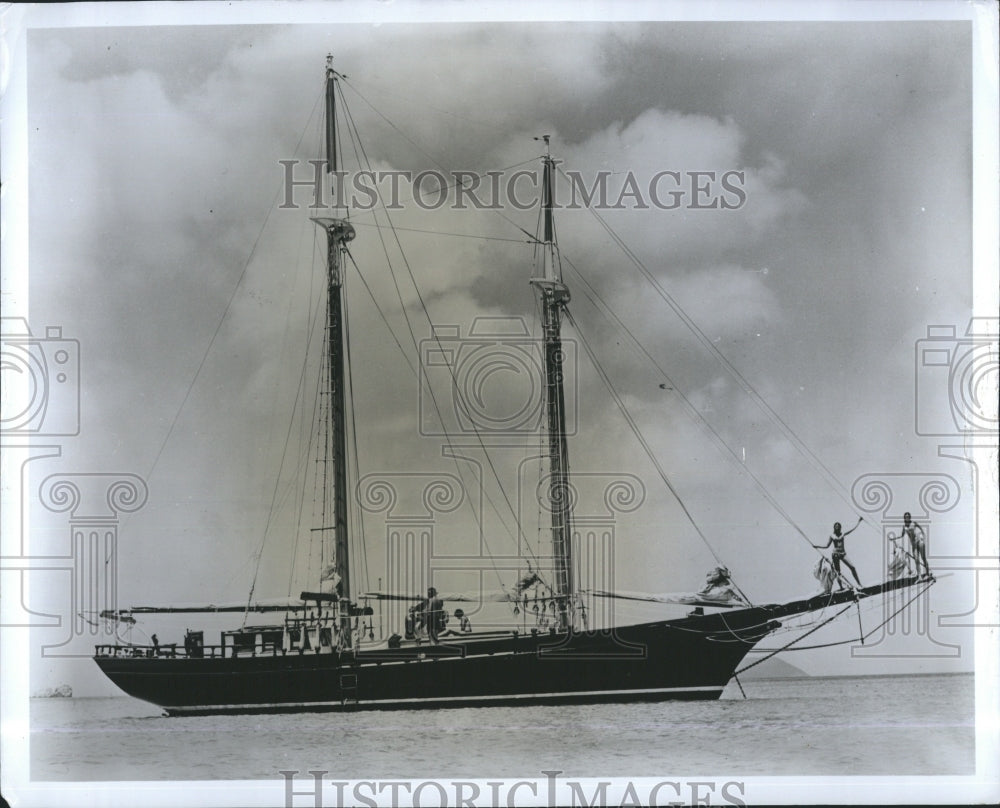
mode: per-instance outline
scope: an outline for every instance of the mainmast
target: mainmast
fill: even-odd
[[[347,243],[355,237],[355,228],[344,218],[312,218],[327,233],[327,341],[328,379],[330,445],[332,468],[332,514],[323,513],[324,529],[332,527],[335,539],[334,567],[339,578],[339,595],[338,610],[341,620],[340,642],[344,645],[351,645],[350,616],[351,589],[349,557],[347,431],[346,377],[343,286],[343,269]],[[326,70],[326,160],[328,173],[337,172],[336,112],[335,103],[339,74],[332,68],[332,56],[328,56]],[[332,515],[332,525],[326,522]]]
[[[563,283],[553,217],[555,162],[549,152],[549,135],[544,135],[542,207],[543,219],[541,277],[531,278],[531,283],[538,291],[541,304],[545,369],[549,471],[549,499],[553,553],[555,564],[555,587],[561,627],[572,630],[573,625],[575,585],[573,580],[571,505],[562,364],[561,321],[562,314],[570,299],[568,287]]]

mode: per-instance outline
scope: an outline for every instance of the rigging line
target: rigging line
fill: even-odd
[[[258,576],[264,547],[268,538],[277,510],[283,505],[290,493],[294,490],[295,480],[292,480],[279,501],[278,494],[286,459],[291,441],[296,414],[299,410],[299,404],[304,394],[309,352],[308,347],[312,334],[311,326],[307,331],[307,349],[303,354],[295,396],[289,417],[289,422],[285,437],[270,506],[254,568],[247,608],[249,609]],[[284,343],[290,329],[294,300],[294,295],[290,295],[286,315],[286,322],[279,356],[284,354]],[[302,243],[300,237],[295,263],[296,267],[302,267]],[[310,279],[310,299],[314,288]],[[313,241],[313,257],[315,257],[315,235]],[[317,126],[316,134],[318,140],[321,129]],[[244,625],[248,616],[245,610],[243,621]],[[277,396],[275,396],[273,407],[277,406]],[[312,312],[311,301],[308,311]]]
[[[308,462],[314,444],[312,440],[313,432],[311,427],[316,421],[318,405],[318,386],[313,392],[313,406],[308,420],[303,414],[299,445],[305,447],[303,462],[299,464],[302,470],[300,485],[301,494],[298,505],[292,559],[289,570],[288,588],[287,592],[290,597],[299,545],[301,540],[308,478]],[[308,308],[312,315],[309,321],[305,351],[306,358],[310,355],[323,297],[316,297],[315,282],[317,272],[310,272],[310,300]],[[318,228],[313,228],[313,250],[310,269],[318,265]],[[307,380],[303,377],[299,383],[305,385]]]
[[[381,226],[376,229],[389,270],[389,274],[392,281],[415,353],[416,358],[419,364],[419,348],[404,300],[395,273],[392,268],[392,262],[387,244],[383,235]],[[343,108],[350,125],[349,134],[358,165],[364,164],[370,169],[370,162],[351,113],[341,90],[341,99]],[[368,284],[364,283],[393,338],[406,359],[405,353],[395,334],[378,304]],[[479,524],[482,531],[482,522],[471,496],[467,496],[474,523]],[[468,491],[472,490],[465,484],[465,475],[457,458],[452,455],[458,473],[463,485]],[[443,424],[443,419],[435,396],[432,389],[428,387],[435,410],[439,420]],[[382,205],[391,229],[392,223],[383,200],[380,195],[378,198]],[[404,262],[407,262],[397,235],[397,244]],[[416,370],[407,358],[407,364],[416,377]],[[494,563],[494,569],[499,581],[501,579]],[[352,263],[358,268],[355,259],[351,256]],[[450,436],[446,435],[449,445],[451,445]],[[361,154],[357,153],[360,147]]]
[[[776,637],[780,634],[796,634],[815,625],[824,618],[829,605],[821,607],[819,616],[798,623],[782,623],[781,627],[774,630],[769,636]],[[715,642],[727,644],[745,643],[745,637],[738,636],[727,624],[727,630],[732,637],[724,639],[718,636],[713,636],[709,639]],[[866,612],[872,611],[879,606],[875,603],[865,603],[864,608]],[[753,648],[748,652],[765,652],[772,649],[761,649]],[[860,609],[860,602],[869,598],[860,598],[853,604]],[[794,617],[807,617],[803,613]],[[856,638],[845,642],[856,642]],[[766,622],[757,625],[763,626]]]
[[[314,390],[314,404],[311,425],[308,458],[312,460],[312,493],[311,512],[312,524],[328,525],[326,509],[328,453],[328,431],[325,427],[329,418],[329,397],[324,392],[328,387],[328,341],[325,337],[328,324],[326,305],[319,304],[323,310],[313,327],[320,341],[319,361]],[[307,572],[313,568],[313,557],[318,554],[318,569],[325,570],[325,542],[321,533],[310,530]],[[319,297],[324,304],[327,296],[322,292]],[[319,242],[320,236],[317,231],[315,237]]]
[[[758,406],[814,467],[841,498],[854,510],[854,505],[847,490],[832,471],[826,467],[781,417],[764,399],[753,386],[711,341],[663,286],[641,260],[601,216],[592,207],[588,209],[614,241],[684,324],[727,371]],[[558,169],[561,175],[566,176],[562,170]]]
[[[439,337],[435,330],[424,300],[408,260],[402,248],[401,242],[383,199],[378,196],[382,209],[393,235],[398,249],[424,315],[431,329],[432,338],[438,343],[438,347],[443,350]],[[518,534],[522,540],[522,544],[533,554],[524,534],[516,513],[483,440],[478,427],[472,422],[473,430],[503,497],[513,517]],[[413,344],[419,359],[419,350],[412,325],[404,303],[395,280],[395,274],[392,270],[387,248],[380,227],[377,231],[390,267],[390,272],[399,297],[401,306]],[[371,171],[371,164],[361,139],[349,108],[344,104],[345,112],[349,120],[367,167]],[[502,586],[502,579],[497,568],[485,537],[485,532],[482,532],[482,540],[496,575]],[[443,419],[432,386],[428,384],[428,391],[438,417],[443,425]],[[450,434],[445,434],[449,450],[454,453],[455,449]],[[459,385],[455,376],[454,368],[448,365],[448,369],[454,385]],[[470,507],[482,530],[482,523],[476,515],[469,496]],[[456,455],[450,454],[454,459],[461,476],[461,469]],[[487,496],[487,500],[493,505],[498,518],[500,515],[491,498]],[[501,524],[509,531],[506,524],[501,517]]]
[[[404,132],[391,120],[377,108],[350,82],[344,79],[343,83],[359,96],[369,108],[370,108],[411,145],[443,171],[446,171],[441,161],[417,143]],[[500,172],[536,161],[537,156],[530,159],[501,168]],[[446,186],[446,190],[456,186],[457,182],[452,185]],[[341,96],[343,101],[343,93],[341,89]],[[485,176],[481,172],[478,176]]]
[[[524,541],[525,546],[538,564],[538,559],[523,533],[523,531],[504,488],[500,480],[492,460],[483,442],[477,427],[473,423],[473,429],[478,439],[482,449],[493,474],[496,479],[502,494],[507,503],[518,529],[518,533]],[[380,195],[379,199],[390,228],[393,232],[398,249],[408,272],[415,291],[430,325],[430,318],[409,264],[404,252],[395,227],[388,212],[388,209]],[[359,134],[350,109],[343,97],[343,92],[341,89],[341,96],[345,113],[350,121],[351,128],[353,129],[352,138],[352,143],[354,143],[356,138],[357,144],[360,148],[369,170],[371,170],[371,165]],[[415,348],[419,355],[419,351],[410,321],[397,283],[396,284],[395,273],[391,272],[391,261],[389,261],[390,271],[400,304]],[[532,243],[537,243],[537,238],[533,235],[525,231],[504,215],[498,211],[495,211],[519,230],[528,235]],[[455,449],[450,440],[450,435],[446,435],[452,455],[451,456],[455,459],[457,468],[464,481],[464,475],[462,475],[457,456],[454,453]],[[490,495],[484,489],[483,493],[495,513],[500,516],[498,508]],[[443,422],[434,392],[429,388],[430,395],[439,419]],[[389,256],[385,243],[381,236],[381,228],[378,229],[380,239],[388,262]],[[504,168],[504,170],[522,165],[532,161],[537,158],[531,158],[533,159],[520,162]],[[367,101],[368,100],[363,98],[367,104],[373,108],[382,117],[395,128],[399,129]],[[444,171],[443,166],[429,154],[425,152],[423,153]],[[473,513],[474,518],[478,522],[479,518],[476,514],[470,498],[470,507]],[[492,561],[492,553],[490,553],[484,534],[483,541]],[[449,367],[453,382],[457,385],[457,381],[454,376],[454,370]],[[510,534],[509,529],[501,517],[501,523]],[[432,327],[432,334],[440,346],[439,338],[434,333]],[[496,571],[495,564],[493,569]],[[356,88],[352,88],[357,92]]]
[[[734,672],[734,676],[742,673],[751,668],[764,662],[789,647],[793,645],[799,640],[803,639],[821,628],[831,622],[851,608],[851,604],[847,604],[845,607],[804,634],[797,640],[792,640],[785,646],[774,651],[746,666]]]
[[[343,89],[340,85],[340,81],[335,82],[335,90],[340,92],[340,108],[345,119],[345,125],[354,155],[356,163],[360,169],[361,163],[361,158],[358,151],[358,144],[356,136],[356,131],[352,131],[350,124],[354,124],[343,93]],[[351,219],[352,210],[346,205],[346,198],[343,202],[346,218]],[[338,129],[338,137],[342,131]]]
[[[541,480],[544,470],[544,460],[546,456],[546,440],[545,430],[539,429],[537,436],[538,463],[537,468],[538,479]],[[543,531],[543,513],[544,507],[542,501],[536,497],[538,504],[536,511],[536,523],[534,533],[534,538],[538,545],[538,554],[542,552],[541,538]],[[542,303],[539,295],[533,295],[532,322],[529,333],[533,338],[539,325]],[[542,344],[538,344],[540,367],[544,365]],[[529,449],[530,434],[526,434],[524,449],[526,456]],[[543,414],[545,418],[544,423],[548,423],[547,412]],[[542,399],[547,408],[547,396]],[[537,252],[537,239],[534,252]],[[551,538],[551,526],[548,531]]]
[[[864,635],[862,639],[867,639],[887,624],[914,601],[925,593],[928,587],[925,587],[892,614]],[[851,644],[857,641],[853,639],[819,644],[814,644],[806,646],[778,648],[775,652],[789,651],[810,650]],[[755,653],[765,653],[776,649],[755,649],[750,649]]]
[[[310,417],[307,419],[303,408],[299,445],[305,447],[303,462],[298,465],[301,469],[300,492],[295,529],[292,558],[289,568],[287,595],[291,596],[299,547],[303,531],[303,523],[308,476],[308,461],[314,445],[312,425],[316,423],[317,412],[319,404],[318,397],[319,384],[317,380],[312,397],[313,402]],[[310,355],[323,300],[322,296],[317,298],[315,284],[317,273],[310,271],[309,298],[308,309],[310,316],[307,325],[306,342],[304,355],[306,363]],[[318,229],[312,228],[312,255],[309,264],[310,270],[318,264],[319,246]],[[299,384],[305,388],[308,374],[302,373]],[[321,128],[317,127],[317,150],[321,139]]]
[[[501,174],[505,171],[531,163],[539,158],[535,157],[513,164],[489,171],[481,172],[462,171],[459,180],[438,186],[437,191],[440,194],[461,186],[463,190],[467,188],[465,181],[474,177],[480,179],[486,176]],[[406,199],[394,200],[393,209],[402,209],[402,203],[416,200],[416,196],[412,195]],[[478,206],[474,203],[471,208],[455,208],[461,210],[478,210],[489,209],[494,211],[498,209],[492,205],[486,206]],[[429,155],[426,156],[440,169],[442,179],[444,174],[450,172],[442,164]],[[536,236],[524,230],[511,220],[506,220],[527,235],[531,241],[537,241]],[[367,210],[358,211],[356,215],[362,216],[376,213],[374,207]],[[470,193],[480,186],[468,187]]]
[[[359,267],[355,258],[348,249],[347,254],[380,315],[408,367],[415,378],[419,379],[417,372],[410,361],[405,351],[388,322],[384,313]],[[488,491],[483,490],[483,494],[494,512],[499,516],[497,505]],[[537,566],[541,563],[533,547],[527,548]],[[456,460],[456,467],[459,471],[465,485],[464,475],[458,465],[458,458],[453,454],[449,456]],[[473,517],[478,521],[474,507],[472,507]],[[453,453],[455,447],[449,446]],[[543,453],[538,457],[544,457]],[[440,412],[438,414],[440,421]]]
[[[264,220],[253,243],[251,250],[218,322],[204,354],[188,387],[146,476],[146,481],[150,479],[175,428],[196,383],[205,365],[218,336],[255,255],[258,245],[284,186],[280,182]],[[298,153],[309,127],[309,123],[316,111],[322,92],[317,97],[311,113],[296,145],[294,153]]]
[[[344,78],[343,83],[354,91],[369,107],[421,153],[443,172],[447,170],[441,162],[411,139],[383,113],[379,110],[355,87]],[[491,210],[515,228],[528,236],[533,243],[537,243],[537,236],[525,230],[496,207],[490,207]],[[507,171],[537,161],[538,155],[531,158],[499,169],[500,172]],[[445,187],[445,190],[457,186],[457,182]],[[344,106],[349,116],[350,112],[345,101]],[[475,175],[481,178],[486,172]],[[341,97],[343,101],[343,92],[341,88]]]
[[[438,161],[424,149],[407,135],[394,123],[368,100],[355,86],[346,80],[344,80],[344,84],[349,87],[380,117],[393,129],[411,145],[426,157],[432,160],[436,165],[441,166],[440,162]]]
[[[857,640],[852,639],[798,647],[789,647],[798,642],[794,641],[778,649],[751,649],[755,652],[769,653],[769,656],[758,661],[762,662],[780,652],[818,649],[855,643]],[[862,640],[867,639],[907,608],[915,600],[922,596],[932,584],[932,581],[879,624],[862,636]],[[844,609],[833,617],[835,617],[850,608],[850,603]],[[802,635],[798,640],[804,639],[806,635]]]
[[[694,519],[677,490],[672,484],[640,430],[595,354],[592,347],[579,327],[568,308],[564,310],[567,318],[576,331],[591,361],[639,443],[661,478],[672,494],[688,520],[720,566],[724,564]],[[748,603],[751,602],[731,578],[733,585]]]
[[[332,445],[335,439],[330,428],[331,413],[333,407],[332,396],[328,394],[332,385],[332,372],[330,366],[330,337],[329,296],[327,292],[323,297],[327,304],[321,322],[322,337],[321,341],[320,362],[316,392],[319,403],[319,414],[315,425],[317,468],[314,483],[313,518],[317,517],[316,509],[318,500],[318,524],[325,526],[329,524],[330,470],[330,459],[333,455]],[[327,565],[326,558],[326,542],[323,532],[310,531],[312,551],[312,540],[317,544],[319,558],[317,588],[322,589],[322,576]],[[324,285],[329,288],[328,268],[324,262]],[[315,496],[318,488],[319,496]]]
[[[496,132],[499,123],[482,123],[473,118],[468,117],[455,112],[430,105],[421,100],[420,105],[421,110],[429,109],[439,113],[457,118],[468,122],[479,127]],[[396,98],[412,103],[414,99],[412,96],[408,96],[375,87],[373,91]],[[352,89],[358,93],[357,89],[352,86]]]
[[[330,485],[329,479],[334,437],[330,428],[330,423],[333,406],[332,397],[329,393],[333,382],[330,364],[329,310],[330,306],[329,292],[328,253],[323,250],[324,259],[313,264],[314,275],[319,275],[322,281],[320,298],[326,304],[314,327],[320,334],[321,343],[319,371],[316,376],[313,444],[309,448],[310,456],[315,457],[313,480],[313,497],[311,513],[314,524],[326,525],[330,523],[329,515]],[[307,574],[312,567],[313,552],[318,550],[318,558],[316,588],[322,590],[323,576],[327,567],[326,554],[327,544],[324,533],[310,530],[310,547]],[[338,142],[334,141],[334,155],[329,154],[322,144],[326,138],[322,136],[313,154],[324,154],[327,161],[336,158]],[[314,241],[317,256],[321,251],[317,243],[322,240],[318,232],[314,231]],[[337,108],[333,104],[335,137],[339,137],[340,130],[336,125]],[[327,120],[320,121],[320,129],[326,128]],[[319,272],[314,271],[317,266],[322,266]]]
[[[404,360],[416,379],[417,373],[385,315],[366,279],[364,277],[356,260],[350,250],[346,249],[347,254],[351,261],[357,273],[359,278],[362,282],[382,320],[389,332],[395,344],[398,348]]]
[[[784,509],[759,479],[746,465],[742,463],[733,448],[729,446],[713,426],[702,416],[684,393],[620,318],[589,281],[568,257],[566,263],[586,287],[583,294],[596,308],[612,320],[627,334],[631,341],[642,353],[670,385],[683,403],[685,411],[693,421],[707,431],[714,439],[719,449],[725,449],[723,456],[731,458],[736,468],[749,477],[772,506],[810,545],[814,547],[808,536]],[[602,305],[597,305],[587,292],[587,289]]]
[[[474,239],[489,241],[509,242],[521,244],[532,243],[526,239],[519,239],[489,236],[473,234],[466,234],[398,226],[395,228],[400,231],[430,234],[438,236],[445,236]],[[360,222],[354,221],[355,226],[384,227],[377,222]]]
[[[360,485],[360,473],[354,388],[352,369],[351,346],[351,331],[349,321],[349,310],[347,288],[347,273],[344,273],[343,283],[344,291],[343,297],[344,301],[343,311],[344,325],[346,362],[347,370],[346,376],[350,410],[354,473],[356,484]],[[363,570],[364,585],[364,591],[368,591],[370,582],[364,530],[364,519],[361,509],[356,509],[355,514],[359,537],[355,543],[360,545],[361,566]],[[342,251],[346,253],[346,244]]]
[[[243,616],[243,626],[245,627],[246,622],[251,605],[260,567],[263,551],[274,515],[283,468],[284,469],[295,421],[295,415],[298,410],[303,391],[304,384],[300,383],[297,387],[289,420],[284,443],[270,503],[267,520],[266,520],[260,546],[258,551],[246,609]],[[300,380],[305,377],[307,365],[307,356],[304,356],[300,372]]]
[[[310,460],[319,457],[320,421],[322,414],[322,401],[321,397],[322,379],[325,366],[320,356],[320,372],[313,374],[312,405],[308,420],[303,411],[302,428],[303,438],[300,443],[305,449],[301,460],[302,480],[292,564],[289,570],[288,594],[291,595],[298,547],[303,535],[303,522],[305,518],[305,503],[308,481],[312,477],[312,507],[311,512],[314,518],[317,498],[316,491],[319,480],[318,465],[314,464],[310,467]],[[312,228],[312,256],[309,264],[310,292],[309,310],[312,314],[309,320],[305,356],[310,357],[315,338],[322,339],[322,333],[318,327],[324,312],[325,294],[317,292],[317,282],[325,273],[317,272],[315,268],[325,264],[321,258],[320,234],[318,228]],[[314,154],[322,153],[324,135],[323,116],[318,116]],[[310,530],[307,551],[307,571],[310,567],[317,536]]]
[[[337,155],[343,155],[343,136],[342,131],[344,127],[337,126],[337,117],[338,113],[343,114],[336,104],[333,104],[334,124],[337,151],[334,157],[335,164]],[[337,200],[334,209],[343,207],[345,218],[350,219],[350,208],[348,207],[346,199],[341,200]],[[339,91],[341,95],[341,107],[347,107],[343,100],[343,92],[340,86],[340,79],[339,74],[334,74],[334,86],[335,92]],[[338,166],[331,167],[336,170]]]
[[[726,627],[727,631],[734,638],[730,640],[723,640],[716,637],[710,638],[719,642],[745,642],[745,632],[750,629],[758,628],[767,625],[767,623],[771,622],[769,618],[764,621],[750,626],[745,626],[740,630],[744,632],[744,635],[739,634],[729,626],[727,619],[728,615],[720,614],[719,616],[721,620]],[[783,626],[780,630],[784,632],[791,631],[796,631],[806,627],[808,625],[812,625],[812,623],[807,623],[794,626]],[[847,604],[844,610],[838,613],[839,615],[851,607],[852,604],[857,605],[860,611],[860,601],[866,599],[855,596],[852,602]],[[820,608],[821,611],[824,611],[832,605],[828,603]],[[805,612],[790,616],[794,617],[804,616],[810,612]],[[833,597],[832,591],[829,595],[831,602]],[[865,608],[869,608],[867,604]],[[777,633],[778,629],[775,630]],[[802,635],[803,637],[807,635]]]

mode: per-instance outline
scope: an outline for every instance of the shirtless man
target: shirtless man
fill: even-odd
[[[916,566],[916,572],[919,577],[922,564],[924,573],[927,577],[931,577],[929,566],[926,555],[926,533],[918,523],[911,521],[911,513],[905,512],[903,518],[904,522],[900,536],[906,536],[909,540],[913,558]]]
[[[414,627],[418,637],[421,627],[425,630],[432,643],[437,643],[439,633],[443,630],[445,619],[443,604],[434,586],[427,589],[427,597],[409,609],[409,613],[417,618],[417,623]]]
[[[843,580],[840,567],[842,561],[851,571],[859,587],[861,583],[856,569],[846,555],[844,540],[846,536],[853,532],[860,524],[863,518],[859,517],[858,521],[852,529],[844,533],[841,532],[841,523],[836,522],[833,527],[833,533],[829,536],[828,541],[825,545],[811,545],[818,549],[825,549],[833,544],[832,562],[837,575],[838,579]]]

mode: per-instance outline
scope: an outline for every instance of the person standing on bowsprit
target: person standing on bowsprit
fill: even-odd
[[[856,530],[862,520],[860,516],[855,526],[846,532],[842,533],[842,527],[840,522],[834,523],[833,531],[825,545],[811,545],[817,549],[825,549],[833,544],[832,563],[839,579],[843,580],[840,565],[842,561],[851,571],[859,587],[861,583],[855,567],[847,557],[844,542],[845,537]]]
[[[911,520],[911,513],[905,512],[903,518],[904,522],[900,536],[906,536],[909,540],[911,551],[911,555],[915,563],[917,576],[921,576],[921,566],[925,577],[932,578],[926,555],[926,534],[923,528],[917,523]]]

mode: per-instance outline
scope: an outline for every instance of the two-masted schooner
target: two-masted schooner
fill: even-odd
[[[219,643],[206,643],[203,631],[188,631],[182,645],[117,643],[98,645],[94,659],[102,671],[128,695],[154,703],[173,716],[194,714],[571,703],[718,698],[749,651],[788,618],[916,585],[921,578],[906,575],[871,587],[842,589],[782,604],[751,605],[732,587],[727,571],[720,567],[704,590],[676,601],[695,607],[679,618],[597,628],[588,627],[575,574],[573,515],[563,382],[561,331],[571,294],[562,277],[554,220],[555,165],[545,136],[538,244],[541,252],[532,282],[541,312],[545,447],[553,561],[550,581],[544,581],[546,622],[529,629],[441,631],[442,600],[435,592],[361,593],[352,584],[349,533],[349,411],[343,278],[355,229],[348,218],[312,218],[326,237],[326,339],[324,372],[331,469],[324,530],[333,536],[333,561],[322,577],[330,586],[303,592],[297,602],[243,607],[135,607],[104,613],[105,619],[134,622],[134,616],[152,612],[232,612],[283,613],[282,621],[221,632]],[[405,625],[391,627],[392,635],[375,639],[366,623],[375,601],[414,600]],[[325,79],[327,164],[336,170],[338,75],[328,58]],[[543,582],[538,570],[498,596],[516,610],[527,588]],[[615,592],[590,592],[612,598]]]

